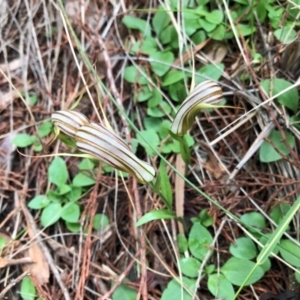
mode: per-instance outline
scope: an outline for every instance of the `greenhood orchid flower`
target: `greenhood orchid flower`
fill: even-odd
[[[182,104],[177,112],[173,122],[171,126],[171,131],[175,134],[179,136],[183,136],[192,125],[194,121],[197,114],[200,110],[215,107],[217,107],[214,105],[222,100],[222,90],[218,84],[211,80],[207,80],[199,84],[195,88]]]
[[[65,111],[61,110],[54,113],[53,113],[51,117],[52,121],[59,129],[61,131],[67,135],[74,138],[77,132],[80,127],[86,124],[89,124],[89,121],[86,116],[81,113],[74,111]]]
[[[111,166],[119,170],[124,171],[136,177],[139,182],[144,183],[152,181],[155,175],[155,171],[152,166],[136,157],[129,146],[129,145],[113,132],[102,125],[94,123],[90,123],[88,119],[81,113],[73,111],[59,111],[52,114],[52,120],[55,126],[64,133],[74,139],[79,150],[93,159],[97,159],[105,162]]]
[[[75,137],[77,147],[81,152],[89,154],[98,159],[105,162],[110,165],[119,170],[124,171],[136,177],[139,182],[144,183],[152,181],[155,175],[154,169],[147,163],[137,158],[132,152],[129,146],[119,137],[117,135],[100,124],[91,123],[87,125],[81,126]]]

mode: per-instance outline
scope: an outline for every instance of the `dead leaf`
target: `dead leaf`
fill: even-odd
[[[216,64],[222,62],[225,57],[226,56],[228,51],[226,45],[220,42],[213,40],[211,40],[205,47],[203,50],[210,63],[214,63]]]
[[[184,200],[185,182],[176,172],[175,179],[175,198],[176,216],[179,217],[184,217]],[[185,164],[180,154],[176,154],[176,168],[179,173],[183,175],[185,174]],[[184,230],[183,226],[181,222],[178,222],[178,229],[179,233],[184,234]]]

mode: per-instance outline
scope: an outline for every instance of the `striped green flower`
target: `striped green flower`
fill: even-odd
[[[56,112],[52,114],[51,118],[54,125],[58,127],[60,131],[61,131],[67,135],[74,138],[77,132],[80,127],[86,124],[89,124],[89,121],[86,116],[81,113],[74,111],[66,111],[62,110]]]
[[[105,162],[111,166],[119,170],[124,171],[136,177],[139,182],[144,183],[152,181],[155,175],[155,170],[147,163],[137,158],[132,152],[129,146],[119,137],[117,135],[100,124],[90,123],[80,127],[75,136],[76,144],[78,148],[81,152],[89,154],[98,159]]]
[[[222,90],[218,84],[211,80],[207,80],[199,84],[195,88],[191,93],[181,105],[177,113],[171,126],[171,131],[175,134],[179,136],[183,136],[192,125],[194,121],[196,116],[201,109],[205,109],[207,108],[214,107],[214,105],[222,100]]]

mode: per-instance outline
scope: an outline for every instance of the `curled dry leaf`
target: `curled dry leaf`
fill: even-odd
[[[119,137],[114,133],[103,126],[99,124],[92,123],[81,127],[80,128],[75,136],[76,144],[79,150],[107,163],[117,169],[128,173],[136,177],[138,181],[143,183],[152,181],[154,177],[155,173],[154,169],[150,165],[136,157],[132,152],[129,146]]]
[[[222,92],[221,88],[218,84],[211,80],[207,80],[199,84],[195,88],[185,100],[181,105],[177,113],[171,126],[171,131],[175,134],[179,136],[183,136],[191,126],[194,121],[196,116],[200,110],[205,109],[211,107],[222,100]]]

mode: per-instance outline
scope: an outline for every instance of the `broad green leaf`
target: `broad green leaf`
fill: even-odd
[[[285,26],[281,28],[274,31],[274,34],[275,36],[280,42],[285,43],[287,44],[292,42],[295,38],[297,35],[296,31],[292,28],[289,26]]]
[[[165,101],[164,101],[157,107],[149,107],[147,110],[147,115],[152,116],[150,117],[155,117],[159,118],[163,117],[167,114],[170,114],[172,109],[171,110],[171,106]]]
[[[130,50],[130,52],[136,53],[139,54],[146,54],[150,55],[155,52],[157,51],[157,43],[155,39],[151,37],[145,37],[145,38],[134,43]]]
[[[292,241],[288,239],[283,239],[280,241],[280,245],[279,250],[282,257],[285,261],[295,267],[299,268],[300,266],[300,255],[299,246],[297,245]]]
[[[68,178],[68,173],[66,165],[64,160],[60,157],[55,157],[51,163],[48,169],[48,178],[50,182],[58,186],[65,184]]]
[[[198,273],[201,264],[200,261],[192,257],[186,257],[188,258],[184,258],[180,259],[180,267],[182,274],[189,277],[194,278],[198,277]]]
[[[208,36],[212,38],[214,40],[222,41],[226,38],[231,38],[228,36],[226,36],[226,29],[224,25],[222,24],[220,24],[212,31],[208,33]],[[229,34],[232,35],[232,33]]]
[[[84,158],[80,163],[78,166],[79,170],[90,170],[94,168],[95,164],[93,161],[87,158]]]
[[[131,29],[135,29],[139,31],[145,36],[151,36],[151,31],[150,24],[144,20],[139,18],[127,15],[123,17],[122,22],[127,28]]]
[[[171,67],[173,62],[174,62],[174,56],[172,52],[160,52],[158,51],[150,55],[150,64],[155,74],[160,77],[164,75]]]
[[[151,156],[155,154],[155,153],[151,147],[150,148],[149,144],[154,148],[156,149],[158,146],[160,142],[159,136],[158,135],[154,130],[150,129],[148,130],[144,130],[140,131],[137,135],[137,139],[141,145],[145,148],[146,152]]]
[[[175,70],[171,70],[164,76],[162,84],[163,87],[168,86],[177,82],[181,80],[186,76],[184,72],[182,71]]]
[[[59,190],[58,195],[64,195],[70,192],[71,191],[71,187],[69,185],[65,184],[59,186]]]
[[[223,12],[220,10],[214,10],[208,13],[206,13],[205,17],[206,21],[207,21],[213,24],[217,24],[217,25],[221,23],[223,19]]]
[[[236,28],[239,35],[240,36],[246,36],[250,35],[256,31],[256,27],[252,26],[247,24],[248,25],[244,24],[239,24]]]
[[[41,209],[49,205],[50,201],[46,195],[39,195],[35,197],[28,203],[28,207],[32,209]]]
[[[282,159],[282,155],[277,152],[273,146],[274,145],[285,157],[289,154],[289,150],[285,144],[281,135],[280,131],[275,130],[274,129],[268,137],[269,140],[271,141],[273,145],[271,145],[268,141],[265,140],[262,144],[259,151],[260,161],[265,163],[277,161],[281,159]],[[286,141],[292,149],[295,145],[295,141],[294,137],[291,133],[286,131],[285,133]]]
[[[202,29],[203,28],[206,32],[210,33],[208,32],[211,32],[216,29],[217,25],[207,21],[206,19],[202,18],[201,17],[198,21]]]
[[[66,203],[62,208],[61,214],[61,218],[66,221],[71,223],[75,223],[78,222],[80,215],[80,208],[78,204],[73,202],[69,203]]]
[[[160,173],[159,180],[159,184],[161,193],[164,198],[166,206],[170,210],[172,209],[173,197],[172,189],[169,177],[167,173],[166,166],[164,160],[161,160],[159,168],[159,175]]]
[[[39,125],[37,129],[38,129],[38,133],[41,138],[42,138],[50,134],[52,130],[53,125],[51,121],[45,121],[47,122],[44,122],[40,125]]]
[[[188,240],[189,248],[194,257],[197,258],[202,261],[205,257],[209,250],[209,248],[213,240],[211,233],[202,225],[198,222],[195,222],[192,227],[189,234]]]
[[[246,213],[243,215],[242,215],[240,219],[241,219],[242,223],[258,229],[259,230],[266,228],[266,222],[265,218],[261,213],[255,212],[249,212],[251,213]],[[250,231],[252,230],[250,229],[249,229]]]
[[[251,261],[244,259],[233,257],[232,257],[222,266],[220,270],[223,275],[228,279],[228,281],[235,285],[240,286],[243,284],[248,275],[252,270],[255,265],[255,263]],[[264,270],[259,266],[257,266],[253,273],[250,277],[245,284],[246,285],[250,285],[256,282],[262,278],[264,274]]]
[[[36,295],[36,289],[33,283],[29,277],[27,276],[25,276],[22,280],[21,284],[20,295],[23,300],[34,300]]]
[[[271,92],[270,89],[270,79],[263,80],[260,84],[261,88],[265,91],[266,95],[270,97],[275,95],[290,87],[292,84],[290,82],[280,78],[274,78],[272,85],[273,88]],[[299,101],[299,97],[298,92],[296,88],[292,88],[292,89],[277,97],[277,101],[281,104],[295,112],[297,111]]]
[[[136,226],[140,226],[151,221],[157,220],[168,219],[172,219],[176,217],[173,212],[163,209],[159,209],[161,210],[154,210],[147,213],[143,216],[140,218],[136,224]]]
[[[124,71],[124,78],[127,82],[132,83],[137,83],[143,85],[147,84],[148,82],[148,80],[146,76],[147,74],[146,69],[143,67],[137,67],[133,65],[131,66],[127,66]],[[143,75],[144,74],[146,75]]]
[[[158,105],[163,102],[161,101],[163,100],[161,92],[157,89],[153,89],[151,97],[149,98],[147,104],[149,108],[153,108],[158,106]]]
[[[43,210],[41,216],[41,222],[43,227],[47,227],[57,222],[59,219],[61,215],[61,211],[62,207],[60,203],[56,202],[55,203],[51,203],[46,207]]]
[[[205,267],[205,273],[208,274],[208,275],[213,273],[214,272],[216,268],[214,264],[212,264]]]
[[[137,296],[137,292],[134,290],[130,288],[123,284],[120,284],[113,293],[112,295],[112,299],[115,300],[136,300]]]
[[[257,254],[257,250],[255,245],[253,241],[250,238],[246,237],[242,237],[237,239],[236,239],[234,244],[231,244],[229,250],[232,255],[238,258],[251,259],[255,258]]]
[[[199,218],[200,222],[203,226],[208,227],[212,225],[214,221],[213,218],[213,216],[210,216],[208,213],[208,209],[205,209],[201,210],[199,214]]]
[[[148,130],[152,130],[156,132],[158,131],[161,125],[161,120],[155,117],[145,117],[143,120],[144,125],[147,131]]]
[[[78,200],[80,199],[82,194],[82,190],[81,187],[78,187],[71,185],[71,191],[66,195],[69,200],[73,202]]]
[[[186,35],[190,36],[194,34],[199,29],[202,27],[198,19],[200,18],[198,16],[194,14],[195,15],[197,19],[186,19],[184,22],[184,30],[186,34]]]
[[[198,72],[196,73],[195,82],[196,85],[207,80],[207,79],[211,79],[215,81],[221,80],[220,79],[224,70],[224,64],[220,63],[218,64],[209,64],[205,66],[200,68]]]
[[[291,205],[286,203],[283,203],[276,206],[271,210],[270,215],[271,219],[277,224],[279,224],[279,223],[288,212],[291,207]]]
[[[180,278],[176,278],[177,280],[173,279],[169,282],[167,287],[163,292],[162,297],[161,295],[161,300],[193,300],[192,296],[195,288],[196,280],[194,280],[184,277],[182,277],[182,284],[178,283],[178,280],[180,283]],[[189,293],[185,290],[188,289]],[[184,285],[186,289],[183,288]]]
[[[33,95],[29,95],[28,99],[26,99],[29,105],[32,106],[36,104],[38,100],[38,98],[36,94],[31,94]]]
[[[171,43],[172,39],[177,36],[177,34],[176,30],[173,25],[170,25],[163,29],[159,36],[159,38],[162,44],[167,44]]]
[[[107,216],[99,213],[95,215],[93,221],[93,228],[96,230],[101,230],[101,231],[105,229],[109,224],[109,220]]]
[[[169,133],[169,130],[171,126],[171,124],[170,120],[162,120],[164,121],[160,122],[160,126],[158,132],[161,139],[163,139],[167,137]]]
[[[177,235],[177,241],[180,254],[181,253],[185,253],[183,252],[187,251],[188,247],[188,242],[186,238],[186,237],[182,234],[181,233]]]
[[[36,141],[36,137],[23,133],[16,135],[14,139],[12,141],[13,144],[18,147],[23,148],[27,147],[31,145]]]
[[[143,102],[147,100],[153,95],[153,91],[148,88],[150,87],[146,86],[142,86],[140,90],[137,93],[137,101],[139,102]]]
[[[230,300],[234,299],[234,289],[231,283],[227,280],[225,276],[221,274],[213,274],[208,276],[208,281],[207,286],[209,290],[217,299],[221,299]]]
[[[154,30],[157,35],[157,37],[168,24],[169,24],[170,20],[169,14],[165,11],[163,10],[162,6],[159,6],[157,11],[152,19],[152,25]]]
[[[186,88],[183,82],[181,81],[175,84],[171,84],[173,85],[168,86],[168,89],[170,96],[172,99],[173,100],[180,103],[184,101],[187,96],[187,93]]]
[[[83,173],[78,173],[73,179],[73,183],[72,181],[73,186],[78,187],[82,187],[89,186],[95,184],[96,180],[88,176]]]
[[[74,223],[66,222],[67,229],[72,232],[75,233],[81,232],[80,231],[80,223]]]

